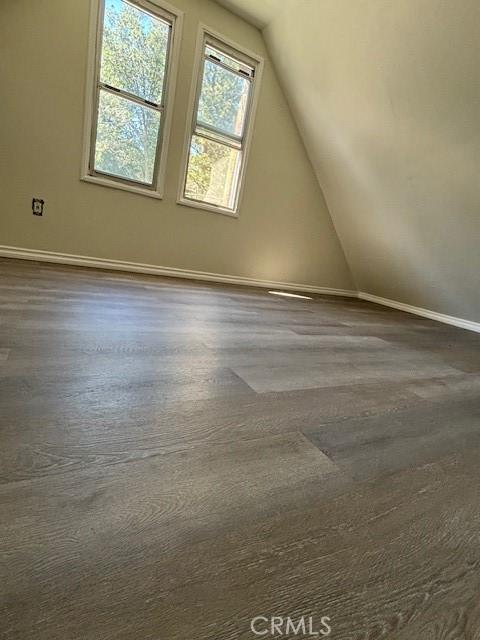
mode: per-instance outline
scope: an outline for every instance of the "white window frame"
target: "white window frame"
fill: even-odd
[[[255,117],[259,96],[264,63],[264,58],[234,42],[203,24],[200,24],[197,39],[194,69],[190,93],[186,132],[183,151],[177,203],[183,205],[238,218],[245,184],[245,176],[252,139]],[[242,153],[235,197],[235,206],[231,209],[205,202],[195,200],[188,198],[184,195],[187,177],[187,171],[191,139],[195,132],[197,124],[197,112],[203,76],[203,70],[205,57],[204,53],[206,44],[210,44],[215,48],[254,68],[253,82],[244,128],[241,151]]]
[[[162,100],[163,104],[161,121],[156,153],[153,185],[139,183],[121,177],[113,176],[95,171],[93,166],[98,106],[98,100],[100,92],[100,67],[104,9],[106,0],[91,0],[90,9],[89,45],[87,67],[83,145],[81,180],[99,185],[123,190],[159,199],[163,199],[167,155],[173,111],[184,13],[162,0],[127,0],[132,4],[144,9],[171,23],[171,33]]]

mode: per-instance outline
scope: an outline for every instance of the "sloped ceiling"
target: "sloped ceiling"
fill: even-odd
[[[470,0],[218,0],[261,28],[324,194],[359,290],[480,322],[480,1]]]
[[[217,0],[217,2],[246,20],[262,30],[267,24],[271,22],[278,4],[277,0]]]

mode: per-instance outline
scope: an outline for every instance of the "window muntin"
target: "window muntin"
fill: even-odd
[[[237,209],[240,186],[244,164],[246,136],[249,124],[255,77],[255,63],[246,63],[244,54],[233,52],[231,48],[206,35],[203,45],[203,51],[188,151],[182,196],[184,199],[233,212]]]
[[[151,189],[156,189],[159,160],[164,127],[166,99],[166,84],[172,39],[172,33],[175,17],[168,15],[144,0],[104,0],[100,14],[99,56],[96,88],[95,113],[89,165],[90,175],[107,176],[116,181],[138,184]]]

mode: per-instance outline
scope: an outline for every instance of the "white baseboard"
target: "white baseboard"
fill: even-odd
[[[279,289],[319,294],[352,297],[357,297],[356,291],[294,283],[259,280],[250,278],[199,271],[152,265],[118,260],[114,260],[39,250],[0,245],[0,256],[28,260],[74,265],[95,268],[157,275],[239,285],[272,289]]]
[[[47,251],[0,245],[0,256],[20,259],[73,265],[110,270],[115,270],[197,280],[264,288],[273,289],[279,289],[309,293],[359,298],[363,300],[389,307],[458,327],[480,333],[480,323],[436,312],[397,301],[384,298],[365,292],[316,286],[303,284],[261,280],[237,276],[145,264],[118,260],[114,260]]]
[[[390,307],[409,313],[424,317],[443,323],[480,333],[480,323],[475,322],[422,308],[417,307],[397,301],[384,298],[364,292],[358,292],[358,298],[367,301]]]

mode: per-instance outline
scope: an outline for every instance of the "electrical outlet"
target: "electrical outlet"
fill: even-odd
[[[33,198],[32,201],[32,211],[33,215],[40,216],[44,215],[43,214],[44,205],[44,201],[43,199]]]

